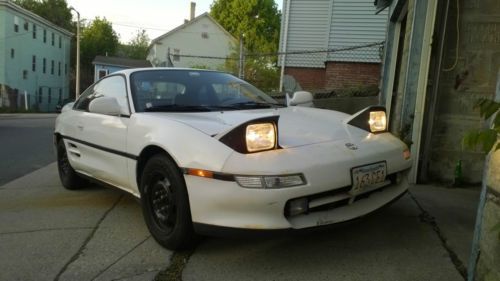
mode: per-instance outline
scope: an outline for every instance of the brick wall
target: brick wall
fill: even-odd
[[[377,63],[360,63],[338,62],[327,62],[326,67],[325,79],[326,83],[325,88],[328,90],[332,90],[362,86],[375,86],[379,85],[381,69],[381,64]]]
[[[324,92],[325,80],[325,69],[321,68],[315,68],[293,67],[285,67],[285,74],[294,77],[297,82],[299,83],[303,90],[309,91],[314,93],[315,92]]]
[[[380,78],[381,65],[377,63],[360,63],[338,62],[326,62],[326,68],[311,68],[289,67],[285,67],[285,74],[288,75],[293,76],[303,89],[312,92],[328,92],[334,90],[363,86],[378,86]]]

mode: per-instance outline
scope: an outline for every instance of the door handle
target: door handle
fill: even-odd
[[[77,125],[77,127],[78,129],[83,130],[84,128],[84,126],[82,125]]]

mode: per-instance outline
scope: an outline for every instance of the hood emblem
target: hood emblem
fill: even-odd
[[[345,145],[348,149],[353,150],[357,150],[358,148],[355,144],[351,143],[346,143]]]

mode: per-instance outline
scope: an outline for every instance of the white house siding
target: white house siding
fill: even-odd
[[[376,8],[373,4],[373,0],[334,0],[333,2],[331,23],[329,35],[329,49],[336,49],[367,44],[384,41],[387,24],[387,8],[379,14],[375,16]],[[379,46],[372,47],[334,53],[329,53],[328,58],[329,61],[369,62],[375,62],[380,63]]]
[[[290,1],[288,32],[286,47],[287,52],[310,50],[338,49],[384,41],[385,37],[387,21],[387,9],[376,15],[373,0],[283,0],[283,18],[281,27],[280,52],[285,51],[284,45],[285,21],[287,1]],[[334,53],[298,54],[286,55],[286,67],[318,67],[325,68],[325,61],[358,62],[381,62],[379,46],[372,47]]]
[[[289,52],[309,50],[323,50],[327,48],[330,19],[330,12],[331,0],[290,0],[290,13],[288,29],[288,36],[286,46],[286,51]],[[326,53],[320,53],[318,54],[307,54],[287,55],[286,60],[286,66],[291,67],[310,67],[325,68]],[[283,39],[284,29],[286,29],[282,23],[280,45],[280,51],[285,51]],[[283,5],[284,14],[289,0],[284,0]]]
[[[154,40],[147,58],[154,66],[168,66],[167,57],[170,49],[170,57],[174,67],[204,67],[212,69],[220,69],[224,64],[226,59],[215,59],[195,57],[185,57],[182,55],[195,56],[220,57],[223,58],[228,57],[237,45],[236,40],[223,30],[206,15],[202,15],[192,21],[195,21],[173,31]],[[180,55],[177,61],[173,56],[177,49]],[[207,39],[202,37],[203,33],[209,34]]]

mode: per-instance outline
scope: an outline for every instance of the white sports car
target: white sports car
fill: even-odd
[[[173,250],[188,246],[197,233],[209,233],[215,230],[266,230],[299,229],[337,223],[365,215],[391,202],[406,192],[407,186],[402,173],[411,166],[410,153],[406,145],[387,131],[385,108],[376,105],[353,115],[308,107],[312,102],[311,93],[297,92],[283,106],[250,84],[226,73],[191,69],[149,68],[120,71],[104,78],[88,88],[76,102],[65,106],[56,121],[55,134],[59,174],[64,188],[73,189],[83,187],[86,178],[120,188],[140,198],[145,220],[152,236],[162,245]]]

